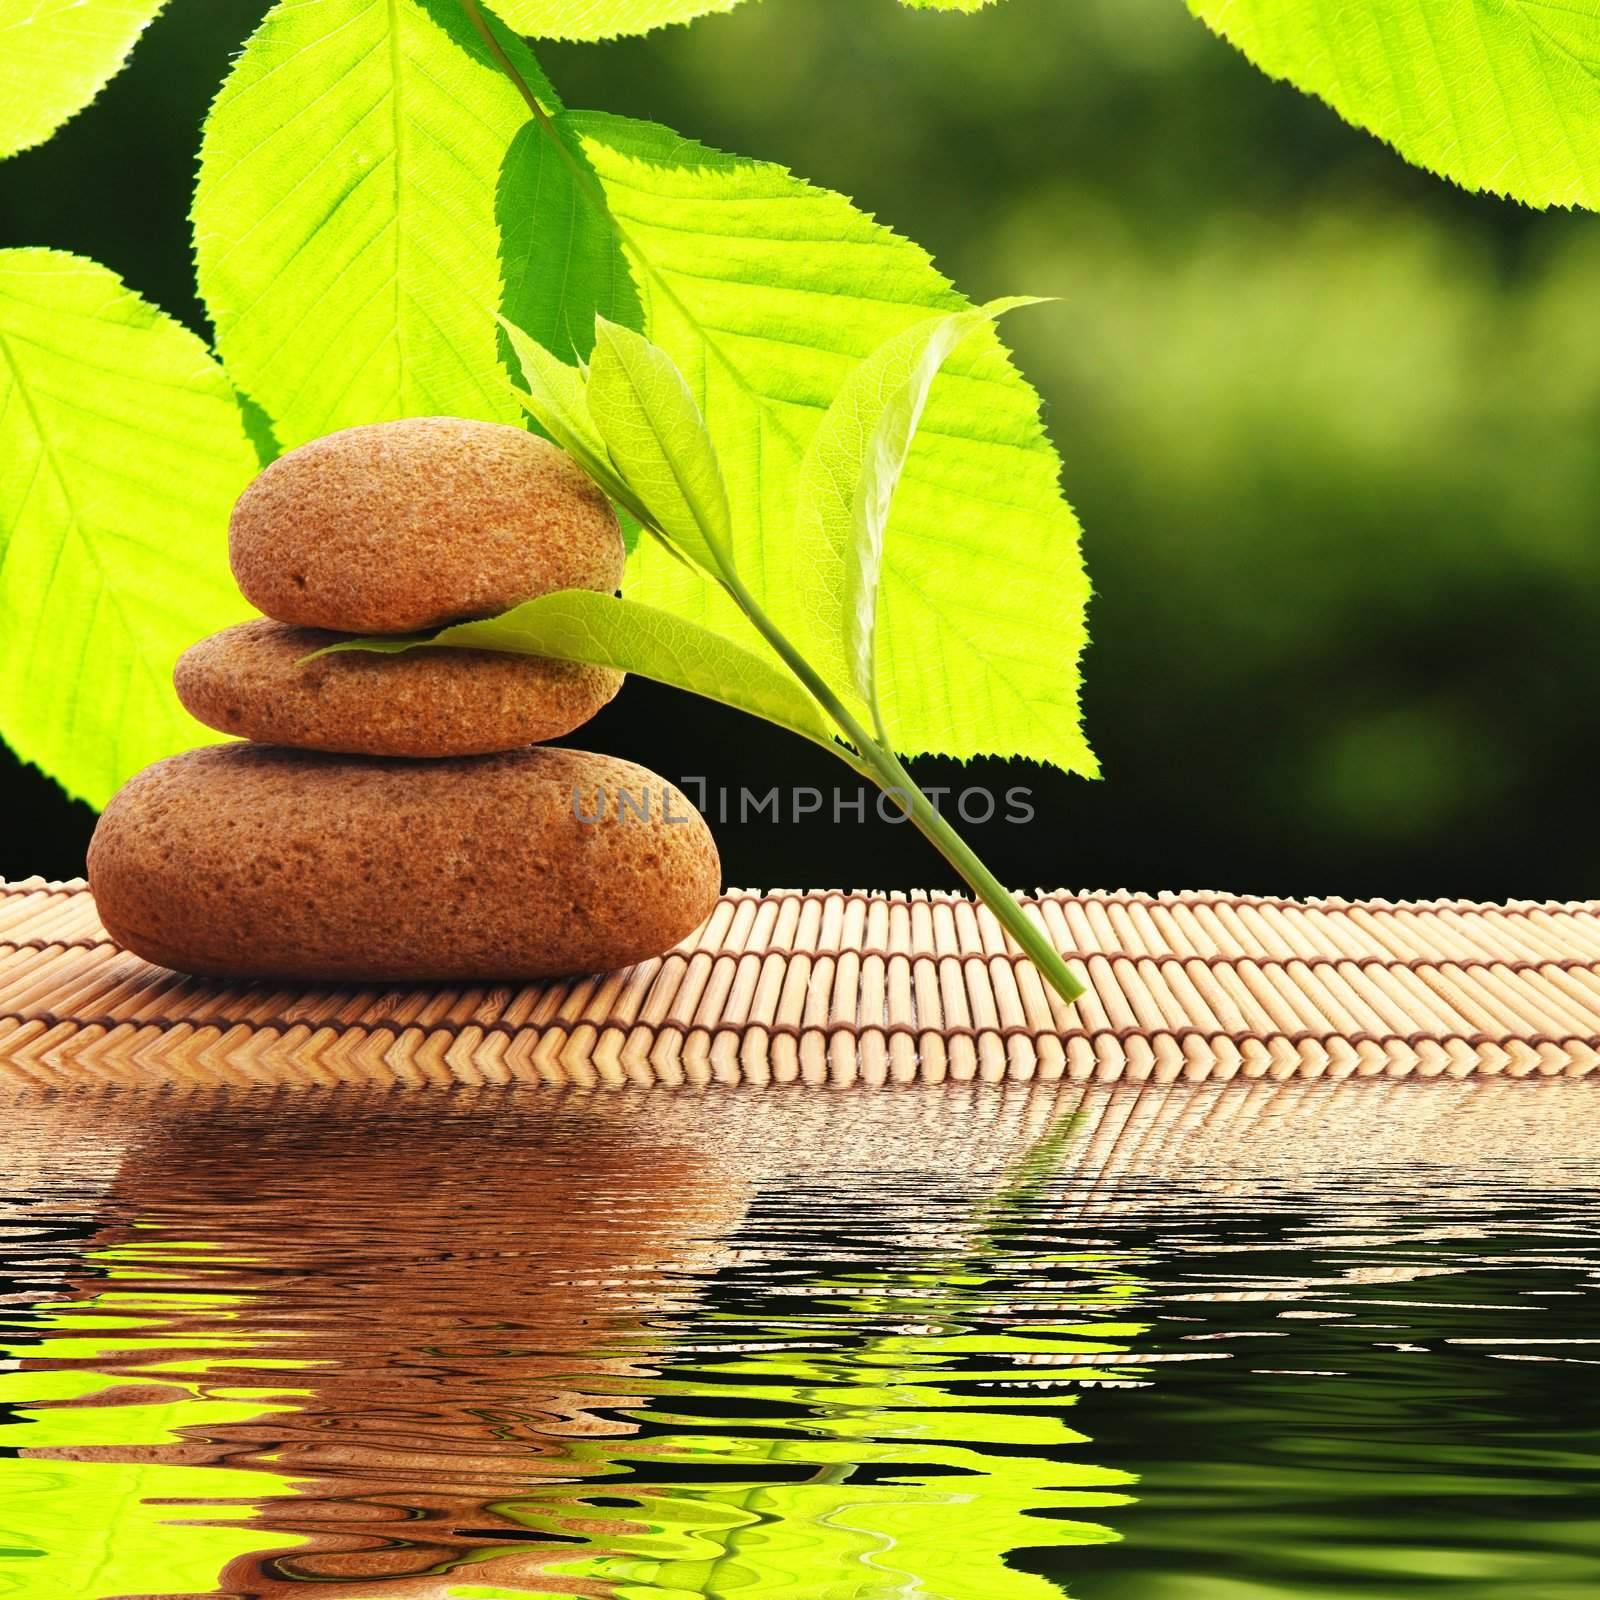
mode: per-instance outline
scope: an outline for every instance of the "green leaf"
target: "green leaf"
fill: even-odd
[[[1188,0],[1190,9],[1264,71],[1324,100],[1343,117],[1392,144],[1405,158],[1469,188],[1485,190],[1531,204],[1600,207],[1600,0],[1409,0],[1403,5],[1351,5],[1342,0]]]
[[[138,37],[160,11],[165,0],[0,0],[0,159],[43,142],[76,113],[89,104],[125,63]]]
[[[93,262],[42,249],[0,251],[0,615],[0,730],[19,755],[54,776],[70,794],[100,806],[129,775],[156,759],[216,738],[183,712],[171,687],[171,669],[179,653],[201,636],[249,614],[228,573],[226,533],[230,507],[258,465],[232,389],[200,341]]]
[[[742,0],[502,0],[495,9],[508,25],[528,36],[564,40],[591,41],[647,32],[666,25],[687,23],[703,16],[731,12]],[[994,0],[900,0],[913,9],[973,12],[992,4]]]
[[[519,33],[535,38],[617,38],[623,34],[648,34],[651,29],[732,11],[740,0],[502,0],[494,9]],[[980,11],[995,0],[900,0],[915,11]]]
[[[698,694],[767,720],[838,751],[819,708],[786,671],[758,654],[682,619],[646,605],[585,590],[565,590],[536,598],[494,618],[454,625],[429,638],[378,636],[333,646],[319,654],[358,649],[390,653],[428,646],[486,649],[611,666]]]
[[[608,211],[592,200],[599,186],[591,173],[580,196],[570,162],[583,169],[582,152],[557,144],[532,120],[518,132],[502,168],[496,203],[503,282],[502,313],[540,346],[564,358],[587,360],[593,347],[597,314],[633,329],[642,326],[642,311]]]
[[[741,0],[502,0],[495,9],[508,25],[525,35],[564,40],[591,41],[647,32],[664,25],[685,23],[706,15],[730,12]]]
[[[550,439],[567,452],[611,499],[623,507],[637,523],[649,515],[612,464],[605,443],[590,416],[583,373],[576,367],[566,364],[516,326],[501,319],[514,360],[527,387],[520,401]]]
[[[685,555],[714,576],[729,563],[732,539],[728,498],[717,456],[694,398],[670,357],[639,334],[600,319],[586,390],[589,416],[603,438],[610,457],[652,523]]]
[[[876,659],[877,605],[886,530],[894,497],[936,376],[953,351],[977,328],[1030,299],[995,301],[977,310],[927,319],[889,340],[850,374],[813,436],[801,468],[795,536],[813,551],[816,565],[810,600],[819,635],[833,617],[846,660],[813,662],[832,681],[850,681],[865,704],[876,705]]]
[[[970,309],[919,249],[861,213],[841,196],[807,185],[777,166],[729,157],[654,125],[596,113],[564,113],[557,121],[602,182],[639,291],[648,337],[681,368],[717,446],[733,512],[733,558],[755,597],[808,658],[838,657],[838,616],[813,613],[814,554],[791,536],[803,457],[823,415],[860,360],[929,315]],[[1023,755],[1089,774],[1096,767],[1078,725],[1077,685],[1087,594],[1075,518],[1059,492],[1059,461],[1040,425],[1037,396],[1018,375],[991,329],[964,342],[935,386],[896,495],[883,568],[877,629],[879,701],[903,752]],[[645,540],[630,565],[628,594],[739,640],[747,635],[746,620],[716,584]]]
[[[207,118],[194,214],[199,284],[216,325],[217,345],[235,381],[272,416],[285,448],[344,426],[411,415],[447,414],[514,423],[521,416],[498,355],[495,309],[536,330],[566,315],[564,300],[545,275],[507,272],[508,284],[534,298],[526,309],[502,292],[495,193],[503,160],[528,115],[520,97],[496,67],[456,0],[283,0],[249,40]],[[529,169],[541,183],[540,217],[559,217],[574,210],[571,170],[558,158]],[[502,32],[502,42],[542,99],[557,103],[525,46]],[[593,319],[593,285],[580,323]]]

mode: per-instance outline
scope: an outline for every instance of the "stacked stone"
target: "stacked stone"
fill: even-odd
[[[705,920],[720,890],[720,863],[707,827],[678,789],[641,767],[605,755],[542,746],[586,723],[617,693],[623,674],[608,668],[463,648],[306,656],[352,634],[408,634],[497,613],[542,594],[572,587],[614,592],[625,554],[614,510],[562,451],[514,427],[427,417],[346,430],[292,451],[267,468],[237,502],[230,528],[230,562],[244,596],[266,615],[201,641],[179,660],[174,679],[181,702],[200,722],[248,741],[196,749],[138,773],[106,807],[89,850],[88,876],[103,922],[121,944],[157,963],[196,974],[338,981],[519,980],[610,969],[663,953]]]

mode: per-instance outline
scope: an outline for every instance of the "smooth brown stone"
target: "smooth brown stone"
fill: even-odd
[[[232,627],[195,645],[180,658],[173,676],[178,695],[188,712],[207,726],[260,743],[340,753],[432,758],[493,753],[558,738],[581,726],[615,696],[624,674],[610,668],[491,651],[432,648],[391,655],[357,650],[305,661],[305,657],[345,636],[261,619]]]
[[[642,767],[604,755],[540,747],[491,756],[425,761],[345,757],[236,743],[193,750],[145,769],[113,796],[90,843],[87,875],[102,921],[119,944],[156,963],[192,974],[333,981],[522,980],[617,968],[663,953],[693,932],[714,908],[720,888],[720,861],[708,828],[679,790]]]
[[[624,552],[618,521],[607,499],[563,451],[520,428],[452,418],[417,418],[346,429],[303,445],[270,464],[240,496],[230,523],[230,558],[238,586],[257,609],[281,622],[355,633],[409,632],[499,613],[529,598],[570,587],[613,593],[621,582]]]

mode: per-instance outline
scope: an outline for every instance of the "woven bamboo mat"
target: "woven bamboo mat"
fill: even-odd
[[[0,1073],[14,1082],[62,1086],[87,1082],[495,1083],[528,1080],[579,1085],[1074,1079],[1107,1082],[1375,1076],[1584,1076],[1600,1072],[1600,904],[1289,901],[1220,895],[1038,894],[1027,904],[1090,987],[1076,1008],[1057,1001],[987,912],[958,896],[730,891],[698,934],[664,957],[612,974],[530,986],[397,988],[234,985],[190,979],[143,962],[108,940],[84,884],[0,881]]]

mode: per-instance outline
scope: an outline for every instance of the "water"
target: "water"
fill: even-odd
[[[55,1600],[198,1597],[497,1600],[525,1594],[783,1600],[1242,1600],[1353,1595],[1588,1600],[1600,1593],[1600,1153],[1593,1086],[1566,1082],[1392,1083],[1160,1090],[942,1088],[894,1093],[782,1091],[578,1095],[543,1090],[105,1095],[20,1100],[2,1132],[9,1195],[0,1213],[8,1355],[0,1380],[0,1595]]]

